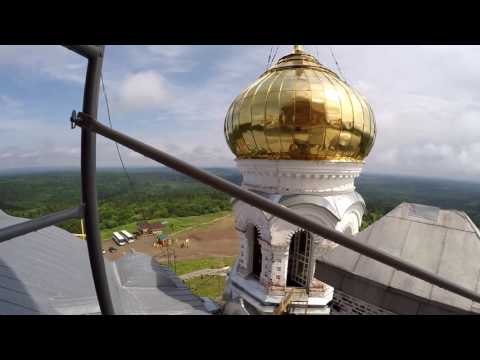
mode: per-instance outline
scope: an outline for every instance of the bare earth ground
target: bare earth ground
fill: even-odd
[[[216,257],[237,256],[239,252],[239,241],[234,229],[234,220],[232,214],[214,221],[210,224],[201,226],[194,229],[188,230],[174,234],[170,237],[177,239],[178,244],[182,243],[186,238],[189,238],[189,248],[180,248],[180,246],[175,247],[175,252],[176,260],[194,259],[198,259],[210,257]],[[130,248],[153,257],[158,261],[167,261],[166,248],[153,248],[152,241],[138,240],[131,244],[120,247],[115,244],[112,240],[103,241],[103,248],[108,252],[103,256],[110,260],[116,260],[128,251]],[[117,248],[117,252],[112,254],[107,251],[111,247]]]

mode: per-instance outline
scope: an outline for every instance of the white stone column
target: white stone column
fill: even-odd
[[[272,264],[271,279],[273,287],[278,288],[276,287],[283,288],[286,286],[288,262],[288,246],[272,246]]]
[[[264,241],[259,242],[261,246],[262,260],[262,267],[260,277],[260,282],[265,288],[269,288],[271,284],[272,259],[272,252],[271,245]]]
[[[316,259],[318,259],[333,249],[338,245],[334,243],[319,236],[315,236],[314,240],[313,261],[311,271],[312,276],[310,286],[310,292],[311,296],[332,296],[334,288],[328,285],[315,278]]]
[[[240,249],[239,262],[238,273],[243,277],[247,276],[252,272],[251,268],[252,266],[250,256],[250,252],[251,250],[249,245],[249,241],[247,238],[245,233],[237,230],[237,234],[240,241]]]

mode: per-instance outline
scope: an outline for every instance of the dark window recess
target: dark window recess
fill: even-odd
[[[262,267],[262,257],[260,241],[260,235],[258,230],[255,226],[254,232],[253,243],[253,266],[252,273],[254,277],[259,278],[261,273]]]

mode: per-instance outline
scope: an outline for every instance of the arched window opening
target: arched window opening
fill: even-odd
[[[287,286],[292,287],[306,287],[308,284],[308,279],[310,270],[309,265],[311,256],[312,244],[312,234],[303,230],[301,230],[293,235],[290,242],[288,266],[287,279]]]
[[[252,263],[253,261],[252,271],[252,275],[259,280],[261,272],[262,268],[262,256],[260,240],[260,234],[259,230],[255,227],[254,228],[253,248]]]
[[[247,232],[248,246],[250,250],[249,252],[250,272],[253,277],[259,279],[262,269],[262,258],[261,245],[260,240],[261,242],[261,237],[259,229],[255,225],[249,224],[247,228]]]

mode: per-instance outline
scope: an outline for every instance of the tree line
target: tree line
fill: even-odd
[[[134,185],[130,185],[124,174],[117,171],[106,171],[98,173],[97,180],[99,215],[99,223],[100,229],[107,229],[138,221],[161,218],[194,216],[207,214],[231,209],[230,197],[179,174],[167,170],[159,171],[147,170],[143,172],[135,171],[130,176]],[[4,176],[0,178],[0,208],[10,215],[27,218],[35,218],[57,211],[79,205],[81,199],[79,174],[74,172],[58,172],[41,174]],[[77,233],[81,232],[80,221],[72,220],[59,225],[70,232]]]
[[[171,170],[158,168],[136,169],[130,171],[131,185],[121,170],[100,170],[97,175],[97,188],[101,230],[144,220],[202,215],[231,209],[230,197],[224,194]],[[409,177],[398,177],[378,175],[362,175],[356,182],[357,191],[365,198],[367,210],[363,218],[361,229],[365,228],[404,201],[466,211],[476,224],[480,224],[480,186],[474,183],[458,182],[439,179],[421,179]],[[54,172],[18,175],[5,175],[0,177],[0,209],[14,216],[29,218],[35,218],[49,213],[76,206],[81,202],[81,184],[79,172],[71,171]],[[208,171],[240,185],[241,177],[237,169],[215,168]],[[75,233],[80,232],[80,222],[75,220],[59,225],[65,229]]]

